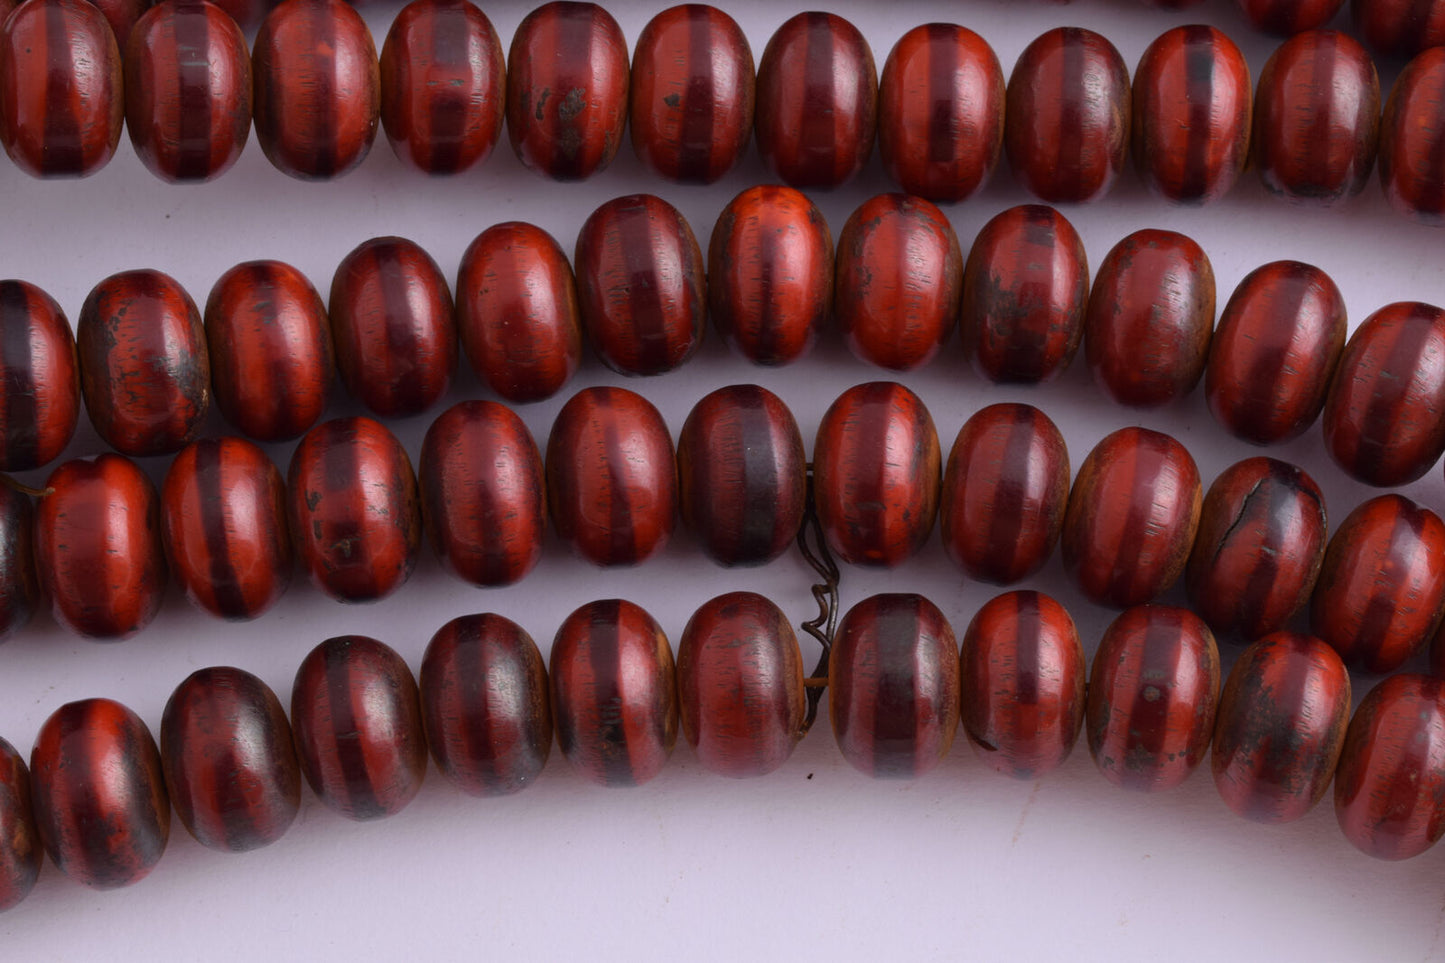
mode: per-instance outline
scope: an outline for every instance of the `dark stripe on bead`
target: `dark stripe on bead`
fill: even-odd
[[[430,153],[430,170],[437,173],[456,172],[461,168],[461,150],[466,134],[467,113],[465,106],[448,97],[436,96],[431,99],[428,141]],[[469,63],[468,40],[473,33],[466,11],[467,3],[450,6],[436,6],[429,11],[428,26],[434,64],[463,65]]]
[[[774,270],[777,265],[784,263],[779,231],[764,230],[755,232],[757,243],[755,250],[756,256],[752,264],[755,271],[756,303],[763,306],[762,316],[751,335],[755,348],[752,358],[777,358],[780,350],[779,339],[785,326],[776,319],[779,312],[775,309]],[[827,285],[831,290],[831,276]]]
[[[1138,696],[1132,700],[1126,732],[1136,741],[1135,749],[1145,751],[1156,759],[1168,750],[1169,720],[1173,692],[1177,686],[1193,687],[1179,678],[1180,656],[1188,653],[1188,648],[1181,643],[1182,628],[1175,618],[1155,618],[1149,619],[1139,651],[1138,671],[1131,676],[1142,684]],[[1148,685],[1149,680],[1159,680],[1159,685]]]
[[[1039,422],[1040,412],[1031,406],[1015,405],[1008,410],[1012,417],[1002,461],[994,475],[998,480],[994,493],[992,513],[990,519],[988,544],[1001,547],[1009,546],[1018,530],[1027,495],[1025,486],[1031,474],[1032,456],[1036,439],[1044,428]],[[1015,542],[1009,556],[1010,568],[1017,558],[1019,545]]]
[[[314,31],[312,50],[319,66],[324,63],[324,68],[316,70],[313,75],[316,89],[314,100],[321,108],[314,113],[315,130],[312,145],[316,153],[314,164],[314,175],[324,178],[338,173],[337,153],[338,141],[337,118],[332,106],[337,99],[334,92],[337,70],[335,55],[337,43],[336,31],[337,21],[330,16],[316,15],[304,18]],[[277,77],[270,85],[279,92],[285,83]]]
[[[1017,643],[1012,649],[1014,660],[1014,694],[1019,705],[1034,706],[1039,703],[1039,678],[1041,670],[1040,651],[1040,640],[1043,633],[1043,626],[1040,610],[1040,594],[1036,591],[1021,591],[1014,594],[1016,616],[1014,622],[1017,633]]]
[[[382,301],[383,338],[386,346],[385,357],[378,359],[391,380],[397,382],[398,393],[411,394],[412,379],[405,379],[399,376],[401,372],[417,371],[423,368],[423,361],[418,357],[419,341],[413,321],[416,316],[411,299],[414,287],[408,283],[410,273],[401,260],[402,247],[391,244],[379,244],[371,247],[369,252]],[[354,321],[358,328],[364,328],[366,321],[358,316]],[[352,274],[364,276],[363,271],[357,270]],[[361,368],[367,368],[366,361],[362,359]],[[360,340],[366,341],[363,333]]]
[[[195,476],[204,524],[203,534],[209,563],[208,567],[217,610],[226,618],[244,618],[253,613],[242,591],[232,561],[224,514],[221,508],[225,494],[224,490],[229,479],[223,478],[220,456],[220,445],[216,440],[208,439],[196,444]]]
[[[1395,463],[1400,456],[1395,450],[1395,430],[1403,415],[1408,416],[1411,412],[1402,409],[1401,400],[1415,395],[1408,386],[1411,376],[1420,367],[1422,347],[1434,340],[1435,328],[1426,317],[1412,316],[1394,324],[1393,335],[1379,328],[1376,337],[1391,337],[1388,353],[1379,366],[1376,383],[1398,380],[1408,383],[1400,391],[1373,391],[1361,421],[1359,440],[1349,469],[1352,474],[1369,470],[1371,465]],[[1438,141],[1438,147],[1445,151],[1445,136]],[[1442,199],[1445,199],[1445,181],[1441,181]],[[1445,171],[1445,166],[1432,168]],[[1445,153],[1440,160],[1445,164]]]
[[[1207,26],[1197,25],[1184,28],[1182,42],[1184,48],[1185,84],[1184,96],[1187,105],[1188,129],[1185,141],[1185,162],[1179,196],[1190,199],[1201,198],[1208,193],[1211,140],[1211,112],[1214,100],[1215,36],[1213,29]]]
[[[33,382],[32,332],[30,299],[22,283],[14,281],[0,281],[0,369],[6,374],[0,390],[3,394],[3,414],[6,433],[2,440],[9,460],[14,463],[32,463],[37,460],[38,434],[37,386]],[[43,306],[35,305],[36,311],[43,310]]]
[[[772,436],[771,423],[767,416],[761,387],[751,385],[734,396],[741,414],[736,423],[742,431],[743,476],[751,483],[750,488],[758,491],[781,492],[786,482],[779,475],[776,453],[781,444]],[[749,508],[745,515],[737,552],[749,558],[768,557],[777,526],[777,498],[767,498]],[[705,477],[712,473],[709,463]],[[711,459],[705,454],[705,465]]]
[[[387,809],[380,804],[371,781],[371,768],[359,734],[361,726],[359,720],[368,717],[364,706],[359,713],[352,700],[365,693],[353,684],[352,664],[356,654],[351,645],[325,645],[324,654],[324,674],[329,715],[326,726],[316,733],[319,738],[334,742],[339,773],[344,781],[345,800],[343,809],[354,818],[367,819],[387,815]]]
[[[1254,363],[1249,370],[1248,386],[1277,386],[1289,380],[1284,369],[1289,360],[1288,351],[1295,328],[1290,324],[1259,326],[1268,335],[1283,335],[1282,339],[1267,345],[1260,345],[1256,351]],[[1281,289],[1288,290],[1289,300],[1271,300],[1270,311],[1274,317],[1291,321],[1299,316],[1307,294],[1311,293],[1313,283],[1319,276],[1317,270],[1301,262],[1281,262],[1277,270],[1280,281],[1289,280],[1297,283],[1278,283],[1271,285],[1271,293],[1277,295]],[[1257,399],[1267,411],[1274,398],[1268,395]]]
[[[1070,27],[1060,30],[1060,41],[1063,55],[1060,75],[1061,89],[1058,102],[1060,111],[1056,156],[1058,160],[1071,159],[1066,163],[1059,163],[1057,171],[1059,194],[1072,198],[1080,195],[1083,191],[1081,166],[1071,161],[1082,154],[1085,147],[1083,109],[1085,98],[1076,90],[1086,71],[1088,35],[1083,29]]]
[[[1389,574],[1392,579],[1403,581],[1414,573],[1399,564],[1398,545],[1429,545],[1430,541],[1425,530],[1424,508],[1403,498],[1394,498],[1390,502],[1397,510],[1388,539],[1382,544],[1392,550],[1386,559],[1396,571]],[[1387,637],[1391,624],[1394,620],[1400,600],[1396,591],[1372,592],[1355,635],[1359,639],[1382,639]]]
[[[593,607],[589,629],[588,662],[591,673],[591,698],[598,706],[599,740],[602,746],[601,763],[607,785],[630,786],[636,783],[635,771],[630,757],[628,736],[625,728],[626,714],[621,691],[622,666],[621,619],[621,601],[613,599],[598,602]]]
[[[929,42],[924,49],[929,59],[927,96],[934,109],[929,121],[929,162],[953,164],[957,140],[956,118],[950,107],[957,98],[955,79],[958,70],[960,45],[956,41],[956,28],[953,24],[931,23],[926,26]]]
[[[713,147],[713,128],[715,120],[713,52],[714,36],[709,7],[693,6],[687,9],[689,47],[688,51],[690,79],[683,96],[682,124],[679,132],[678,173],[684,179],[710,180],[709,174]]]
[[[634,330],[628,339],[636,342],[636,370],[651,373],[661,373],[676,367],[669,345],[668,324],[657,283],[659,268],[653,253],[661,247],[667,249],[670,237],[663,235],[664,245],[655,244],[651,209],[640,196],[636,205],[628,205],[615,211],[610,223],[616,231],[628,288],[628,316],[626,320]],[[671,212],[663,205],[658,205],[658,218],[670,218]],[[664,229],[675,227],[675,223],[657,226]]]
[[[176,67],[179,73],[179,102],[177,106],[177,130],[179,151],[176,162],[176,176],[183,180],[204,179],[211,175],[212,125],[210,86],[211,65],[206,55],[210,45],[209,17],[204,15],[184,15],[169,18],[175,30],[174,39]]]
[[[592,106],[579,101],[575,110],[559,108],[552,114],[550,138],[553,144],[560,145],[545,161],[547,174],[557,180],[579,180],[595,172],[583,163],[588,146],[580,140],[579,130],[587,126],[574,127],[574,114],[583,110],[590,110]],[[553,48],[560,60],[564,54],[573,53],[584,59],[584,65],[591,65],[593,50],[594,37],[594,16],[590,11],[568,12],[550,17],[557,29]],[[535,110],[538,123],[545,119],[544,108],[549,91],[544,90]],[[590,92],[579,87],[567,92],[550,91],[552,97],[568,98]]]
[[[920,733],[920,721],[917,717],[918,687],[925,680],[918,664],[919,653],[912,643],[922,632],[920,612],[921,596],[900,596],[900,604],[882,606],[875,611],[878,661],[874,741],[874,776],[914,776],[918,770],[918,737]]]
[[[45,42],[49,70],[46,81],[44,132],[44,165],[46,174],[78,174],[85,170],[84,137],[72,98],[77,70],[66,22],[69,9],[61,3],[52,3],[45,6]]]
[[[835,36],[830,13],[810,12],[803,15],[807,30],[803,79],[805,95],[799,140],[802,156],[796,166],[805,169],[824,169],[832,172],[836,166],[837,141],[836,104],[833,96],[834,42]],[[812,95],[821,92],[828,99],[821,103]]]
[[[321,482],[325,489],[320,494],[323,501],[330,496],[346,504],[362,494],[354,489],[361,471],[357,428],[353,425],[340,432],[327,431],[328,438],[321,455]],[[370,571],[374,566],[369,562],[355,557],[369,555],[368,541],[364,536],[362,519],[354,516],[353,512],[336,512],[324,523],[319,519],[313,519],[312,524],[319,540],[321,526],[327,523],[330,539],[330,551],[342,552],[353,572]],[[368,591],[375,591],[375,579],[369,578]]]

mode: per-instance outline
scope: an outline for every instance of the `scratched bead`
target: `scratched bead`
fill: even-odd
[[[0,913],[22,902],[33,888],[39,876],[43,850],[34,818],[29,770],[21,754],[9,743],[0,738]],[[0,7],[0,19],[5,11]]]
[[[1380,181],[1387,200],[1397,211],[1420,222],[1435,225],[1445,222],[1445,115],[1437,109],[1445,95],[1445,48],[1433,47],[1414,57],[1397,78],[1386,103],[1380,125],[1379,156]],[[1445,14],[1445,2],[1439,6]]]
[[[3,641],[25,626],[42,603],[35,561],[35,510],[29,496],[6,485],[0,484],[0,641]],[[5,899],[0,894],[0,909]]]
[[[0,471],[23,471],[42,467],[60,455],[73,436],[80,410],[79,378],[75,344],[70,325],[58,304],[47,293],[24,281],[0,279]]]
[[[1320,27],[1332,20],[1345,0],[1236,0],[1236,4],[1249,22],[1257,29],[1276,35],[1289,36]]]
[[[1445,43],[1445,3],[1440,0],[1351,0],[1351,17],[1355,32],[1372,49],[1381,56],[1403,60]]]

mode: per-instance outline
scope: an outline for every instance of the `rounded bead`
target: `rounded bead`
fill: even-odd
[[[1440,0],[1351,0],[1351,17],[1354,29],[1366,45],[1383,57],[1404,59],[1445,43],[1445,3]]]
[[[231,16],[242,30],[249,33],[261,23],[265,16],[276,4],[278,0],[207,0]]]
[[[117,42],[120,52],[124,56],[128,41],[142,16],[152,7],[152,0],[89,0],[98,8],[105,17]]]
[[[1344,0],[1236,0],[1236,4],[1245,17],[1255,28],[1271,34],[1288,36],[1320,27],[1331,20],[1343,4]]]
[[[1434,47],[1412,59],[1396,80],[1385,106],[1380,128],[1379,165],[1381,184],[1387,200],[1399,212],[1424,223],[1439,224],[1445,221],[1445,116],[1435,108],[1445,97],[1445,48]]]
[[[73,436],[80,410],[79,372],[74,338],[69,323],[58,304],[47,293],[24,281],[0,279],[0,471],[22,471],[43,467],[61,454]]]
[[[21,754],[7,742],[0,738],[0,912],[11,909],[25,899],[36,883],[41,867],[43,849],[35,823],[29,771]],[[5,11],[0,6],[0,21]]]
[[[42,603],[35,559],[35,511],[29,496],[7,485],[0,484],[0,641],[4,641],[28,623]],[[5,899],[0,895],[0,909]],[[0,844],[5,837],[0,832]]]

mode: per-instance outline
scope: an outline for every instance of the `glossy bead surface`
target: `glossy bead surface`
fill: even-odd
[[[28,623],[42,602],[35,561],[35,510],[29,496],[6,485],[0,485],[0,641],[4,641]],[[5,899],[0,895],[0,909]]]
[[[152,0],[89,0],[102,12],[110,26],[122,55],[124,55],[129,38],[142,16],[152,8]]]
[[[1381,56],[1403,60],[1445,43],[1445,4],[1437,0],[1351,0],[1351,18],[1356,33],[1371,49]]]
[[[1320,27],[1331,20],[1343,4],[1344,0],[1236,0],[1236,4],[1249,22],[1258,29],[1273,34],[1288,36]]]
[[[36,883],[41,867],[43,850],[34,819],[29,771],[21,754],[7,742],[0,738],[0,912],[13,908],[26,898]],[[5,11],[0,7],[0,21]]]
[[[1424,223],[1439,224],[1445,219],[1445,118],[1437,108],[1445,94],[1445,48],[1432,48],[1416,56],[1397,78],[1386,103],[1380,127],[1379,166],[1381,184],[1387,200],[1399,212]]]
[[[0,471],[23,471],[43,466],[59,456],[73,437],[80,410],[79,376],[75,344],[70,325],[58,304],[47,293],[24,281],[0,279]]]

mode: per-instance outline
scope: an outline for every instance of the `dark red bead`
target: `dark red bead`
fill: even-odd
[[[680,641],[676,664],[683,734],[707,770],[733,778],[762,776],[785,764],[801,737],[806,708],[801,656],[794,632],[786,615],[770,600],[751,592],[730,592],[707,601],[690,617]]]
[[[287,481],[290,525],[298,554],[313,583],[330,597],[347,602],[375,601],[394,592],[409,579],[419,552],[422,530],[416,481],[408,455],[394,435],[379,423],[363,416],[330,420],[309,431],[292,455]]]
[[[737,165],[750,140],[753,127],[755,76],[751,49],[741,28],[730,16],[712,6],[694,3],[671,7],[649,21],[638,38],[633,57],[630,90],[630,130],[633,147],[644,166],[665,179],[687,183],[713,183]]]
[[[806,196],[790,187],[767,185],[747,188],[730,202],[716,221],[709,246],[707,283],[711,315],[719,333],[731,347],[756,364],[773,366],[791,363],[809,351],[832,312],[834,258],[831,234],[821,211]]]
[[[549,666],[553,708],[559,745],[574,769],[590,782],[609,787],[638,786],[657,776],[674,748],[678,725],[678,692],[673,657],[667,638],[653,617],[633,603],[614,599],[587,603],[569,615],[559,628],[552,645]]]
[[[274,692],[256,676],[233,667],[210,667],[193,673],[179,685],[167,702],[161,724],[161,756],[170,798],[183,825],[203,845],[223,852],[243,852],[270,845],[286,833],[299,810],[301,775],[287,716]]]
[[[261,23],[268,12],[277,5],[278,0],[206,0],[231,16],[242,30],[249,33]]]
[[[735,385],[711,391],[694,406],[682,428],[677,445],[680,505],[683,522],[699,537],[704,552],[716,562],[728,566],[761,564],[780,556],[791,544],[803,522],[806,494],[806,459],[801,434],[790,410],[776,395],[756,385]]]
[[[0,641],[4,641],[28,623],[42,603],[35,560],[35,511],[29,496],[7,485],[0,484]],[[0,895],[0,909],[5,901]]]
[[[73,879],[95,889],[112,889],[136,883],[150,873],[164,852],[169,837],[170,809],[159,753],[151,733],[139,716],[123,705],[107,699],[88,699],[65,704],[54,712],[40,728],[31,756],[31,776],[35,821],[47,851],[58,868]]]
[[[152,8],[152,0],[89,0],[102,12],[111,28],[122,56],[125,53],[129,39],[142,16]]]
[[[582,345],[580,313],[574,276],[565,253],[547,231],[523,222],[508,222],[490,227],[475,238],[462,257],[456,284],[456,322],[464,351],[472,368],[493,391],[509,402],[532,402],[551,397],[571,378],[580,364]]]
[[[257,138],[266,157],[282,172],[301,179],[326,179],[343,175],[356,167],[367,155],[375,138],[379,113],[379,66],[370,30],[359,14],[343,0],[286,0],[267,15],[253,45],[254,119]]]
[[[48,294],[22,280],[0,280],[0,471],[25,471],[46,465],[61,454],[73,436],[80,410],[79,376],[74,337],[69,324],[59,305]]]
[[[428,745],[441,773],[462,791],[474,796],[498,796],[518,792],[535,782],[549,757],[553,733],[548,681],[543,659],[531,637],[514,622],[494,614],[478,614],[452,619],[433,636],[424,655],[420,673],[421,709]]]
[[[468,401],[450,407],[427,430],[420,455],[419,480],[423,514],[429,538],[442,564],[457,577],[480,587],[512,584],[530,572],[541,556],[545,527],[544,467],[537,447],[521,418],[504,406],[490,401]]]
[[[765,164],[785,182],[795,187],[833,188],[853,179],[872,153],[877,113],[877,74],[869,44],[853,24],[834,14],[805,11],[784,22],[770,38],[759,63],[755,122],[758,148]]]
[[[193,300],[175,280],[155,270],[135,270],[112,275],[96,285],[84,302],[77,325],[77,344],[82,390],[89,418],[104,441],[126,455],[141,456],[176,452],[199,433],[210,403],[210,367],[204,327]]]
[[[162,487],[163,523],[166,549],[174,574],[192,603],[213,614],[231,620],[255,619],[278,601],[290,585],[294,554],[288,525],[285,486],[279,471],[260,448],[242,439],[229,437],[196,441],[175,456]]]
[[[0,912],[14,907],[26,898],[38,880],[42,859],[42,846],[34,818],[29,771],[21,754],[6,741],[0,738]],[[0,20],[4,20],[4,10],[0,7]]]
[[[291,721],[300,768],[317,797],[331,809],[352,820],[380,819],[401,811],[418,793],[426,773],[427,751],[417,685],[407,665],[393,649],[372,638],[350,634],[325,640],[309,653],[298,668],[291,696]]]
[[[505,74],[503,52],[497,33],[484,13],[468,0],[415,0],[399,11],[385,39],[380,56],[380,118],[395,154],[405,163],[431,175],[462,172],[487,158],[500,137],[505,109]]]
[[[1351,0],[1351,16],[1355,31],[1365,43],[1378,54],[1387,57],[1405,59],[1445,43],[1445,3],[1440,0]]]
[[[1386,198],[1397,211],[1423,223],[1438,224],[1445,220],[1445,115],[1437,109],[1445,95],[1445,48],[1434,47],[1417,55],[1397,78],[1385,106],[1380,126],[1379,157],[1380,180]],[[1439,6],[1445,14],[1445,2]]]
[[[1145,605],[1127,609],[1108,627],[1095,655],[1089,682],[1085,728],[1091,754],[1104,777],[1122,788],[1150,792],[1170,789],[1182,783],[1204,759],[1212,738],[1220,681],[1220,663],[1215,641],[1207,626],[1186,609],[1156,605]]]
[[[620,28],[612,16],[596,4],[555,0],[533,10],[517,25],[507,59],[507,128],[512,147],[523,164],[538,174],[560,181],[582,180],[606,168],[620,147],[627,115],[629,76],[628,48]]]
[[[1344,0],[1236,0],[1236,4],[1249,22],[1258,29],[1269,33],[1287,36],[1321,27],[1332,19],[1343,4]]]
[[[448,389],[457,363],[457,341],[453,301],[446,281],[435,261],[413,241],[397,237],[378,237],[362,243],[343,259],[334,276],[329,298],[329,312],[337,366],[347,390],[381,418],[417,415],[431,407]]]
[[[670,371],[689,360],[700,345],[704,330],[707,303],[703,259],[690,226],[674,207],[654,195],[638,194],[615,198],[596,209],[583,225],[577,240],[574,260],[580,306],[586,332],[601,361],[625,375],[653,375]]]

